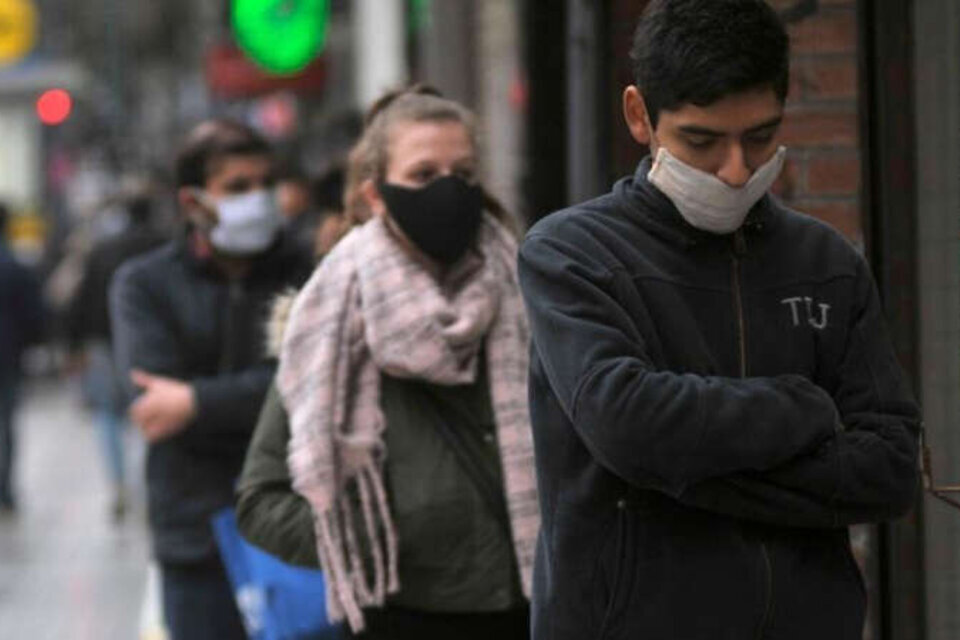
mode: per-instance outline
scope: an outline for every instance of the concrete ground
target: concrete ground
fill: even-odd
[[[134,432],[127,433],[129,476],[135,479],[131,509],[122,523],[114,523],[109,514],[110,495],[97,432],[74,387],[60,381],[40,381],[28,385],[20,413],[18,467],[20,509],[14,515],[0,515],[0,639],[9,640],[129,640],[139,638],[149,553],[142,494],[142,449]]]

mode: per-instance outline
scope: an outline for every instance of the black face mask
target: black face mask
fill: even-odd
[[[458,176],[451,175],[433,180],[423,188],[409,188],[380,182],[378,188],[392,218],[408,238],[425,254],[443,265],[451,265],[463,256],[475,239],[482,220],[483,192],[478,186],[471,185]]]

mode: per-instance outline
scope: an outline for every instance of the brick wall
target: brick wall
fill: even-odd
[[[788,25],[791,41],[791,84],[783,133],[784,143],[790,148],[789,163],[776,189],[791,206],[829,222],[860,247],[863,241],[860,204],[861,162],[859,147],[859,126],[857,60],[857,20],[855,0],[820,0],[815,12]],[[796,4],[796,0],[769,0],[780,7]]]
[[[820,0],[813,2],[798,0],[767,0],[776,8],[793,17],[788,25],[791,41],[791,83],[783,134],[784,142],[790,149],[787,165],[775,189],[789,205],[827,221],[858,245],[863,246],[860,203],[861,161],[859,149],[859,129],[857,59],[857,20],[855,0]],[[611,0],[609,18],[610,68],[613,99],[608,110],[613,126],[611,132],[611,166],[615,177],[632,171],[641,154],[622,123],[619,92],[630,79],[628,53],[634,24],[646,4],[646,0]]]

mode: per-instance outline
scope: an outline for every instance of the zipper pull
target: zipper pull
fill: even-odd
[[[235,278],[231,278],[228,287],[228,297],[231,303],[237,303],[243,296],[243,282],[239,279]]]
[[[733,247],[735,255],[739,257],[745,255],[747,251],[746,239],[742,228],[734,232],[733,241]]]

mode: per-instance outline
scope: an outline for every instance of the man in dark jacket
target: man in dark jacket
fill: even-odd
[[[893,353],[870,270],[856,250],[825,224],[784,208],[767,193],[783,162],[777,138],[788,81],[788,39],[776,14],[761,0],[653,0],[638,25],[633,51],[635,83],[624,91],[624,114],[633,137],[653,153],[609,194],[549,216],[531,230],[520,252],[520,275],[533,329],[531,404],[543,520],[535,573],[533,637],[537,640],[597,638],[860,640],[866,595],[850,549],[847,524],[893,519],[910,508],[916,493],[918,412]]]
[[[178,200],[190,231],[177,241],[127,263],[117,274],[111,289],[111,315],[117,366],[141,392],[130,408],[130,417],[148,439],[147,484],[154,551],[161,567],[165,616],[172,640],[245,638],[245,634],[211,532],[209,518],[214,512],[233,503],[233,490],[260,407],[274,373],[275,364],[264,356],[264,326],[270,300],[285,287],[301,283],[310,263],[300,252],[291,252],[280,240],[280,221],[272,199],[272,158],[265,140],[245,126],[227,121],[208,121],[192,130],[177,159]]]
[[[101,444],[113,489],[112,516],[117,520],[124,515],[126,507],[126,487],[123,439],[125,405],[123,401],[122,384],[117,375],[110,347],[112,335],[108,309],[108,288],[116,271],[128,260],[163,244],[166,238],[153,224],[152,201],[146,193],[132,196],[124,204],[128,219],[127,227],[117,235],[105,238],[94,246],[86,260],[80,283],[66,311],[66,335],[72,362],[84,362],[84,372],[98,427],[101,433]]]
[[[0,511],[8,512],[14,510],[16,505],[14,487],[13,467],[15,456],[15,441],[14,422],[21,380],[21,357],[25,348],[40,339],[43,322],[43,315],[39,283],[31,271],[16,261],[5,241],[7,223],[9,214],[5,205],[0,204]]]

